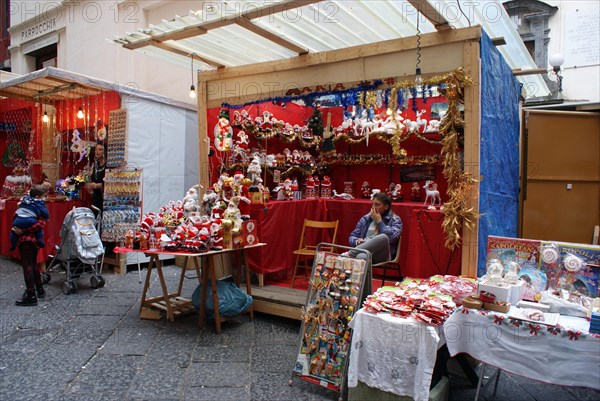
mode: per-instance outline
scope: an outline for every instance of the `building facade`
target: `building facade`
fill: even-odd
[[[25,74],[47,66],[51,66],[112,82],[118,87],[125,86],[132,89],[137,88],[188,103],[194,103],[189,94],[190,66],[185,67],[125,49],[109,41],[113,36],[138,29],[163,19],[169,19],[198,7],[202,2],[192,1],[39,1],[10,1],[8,8],[10,43],[8,50],[10,54],[10,69],[12,73]]]
[[[566,101],[598,103],[600,99],[600,31],[600,2],[582,0],[564,1],[512,0],[503,2],[503,4],[538,67],[548,71],[545,79],[555,98],[560,98]],[[559,74],[562,81],[562,93],[558,93],[560,88],[558,82],[559,78],[550,62],[551,57],[558,54],[562,55],[564,61],[560,68]],[[526,88],[535,97],[536,87]]]

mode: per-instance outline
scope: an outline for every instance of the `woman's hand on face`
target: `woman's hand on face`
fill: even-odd
[[[371,207],[370,216],[375,222],[377,225],[382,219],[381,214],[374,208],[372,208]]]

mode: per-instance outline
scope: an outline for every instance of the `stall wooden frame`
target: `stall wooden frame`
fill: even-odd
[[[296,88],[306,90],[320,85],[329,88],[341,83],[347,89],[363,82],[394,77],[401,81],[414,79],[417,43],[417,36],[409,37],[325,52],[306,54],[288,59],[236,67],[226,67],[215,70],[198,72],[198,132],[200,184],[205,188],[209,188],[209,146],[207,112],[208,108],[219,107],[222,103],[239,104],[286,95],[288,90]],[[446,30],[422,35],[420,39],[421,63],[425,77],[444,74],[462,67],[474,83],[465,89],[465,128],[464,161],[465,171],[479,178],[480,131],[480,40],[484,32],[479,25],[469,28]],[[477,277],[478,223],[471,229],[463,228],[462,274]],[[477,196],[480,187],[475,183],[467,207],[480,211]]]

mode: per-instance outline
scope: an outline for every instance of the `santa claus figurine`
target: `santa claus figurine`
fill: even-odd
[[[283,183],[283,187],[282,192],[283,190],[283,196],[284,200],[292,200],[294,199],[292,186],[292,182],[290,178],[286,178]]]
[[[420,200],[420,187],[418,183],[419,182],[413,182],[413,184],[411,190],[411,200],[414,202],[419,202]]]
[[[402,189],[401,184],[396,184],[393,189],[391,193],[391,197],[392,201],[402,201],[403,199]]]
[[[315,182],[313,176],[309,176],[306,181],[305,194],[305,198],[307,199],[311,199],[315,197],[314,186],[315,186]]]
[[[320,184],[321,188],[321,197],[324,198],[331,198],[332,192],[332,184],[329,177],[324,175],[323,179]]]
[[[314,183],[314,191],[315,197],[319,197],[320,191],[320,180],[318,176],[316,174],[314,177],[313,175]]]
[[[371,198],[371,192],[369,183],[366,181],[364,181],[361,187],[362,198],[369,199]]]

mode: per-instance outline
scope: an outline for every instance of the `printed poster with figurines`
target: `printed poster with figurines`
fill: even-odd
[[[355,313],[359,308],[365,281],[366,261],[343,256],[334,253],[318,251],[315,257],[306,305],[302,312],[301,340],[293,374],[305,380],[339,392],[345,376],[351,338],[351,329],[348,325]]]

